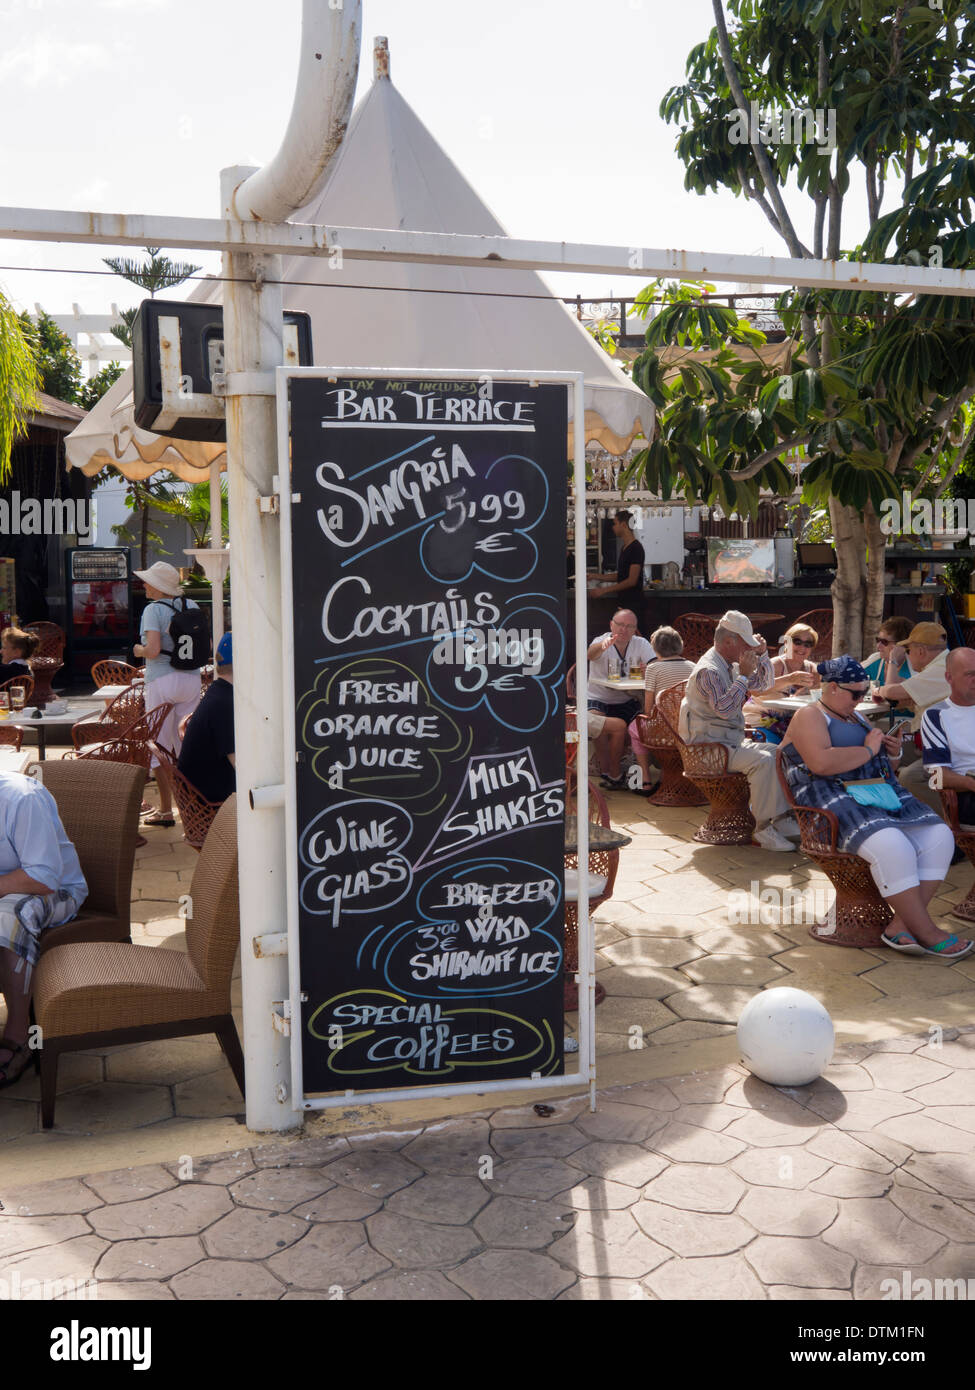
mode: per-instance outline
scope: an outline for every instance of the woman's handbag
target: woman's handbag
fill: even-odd
[[[843,782],[844,789],[858,805],[879,809],[892,814],[899,814],[901,810],[901,802],[894,787],[884,777]]]

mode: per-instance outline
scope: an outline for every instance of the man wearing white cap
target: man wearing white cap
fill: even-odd
[[[765,692],[776,686],[764,639],[755,635],[749,618],[740,611],[730,610],[718,621],[713,647],[704,654],[689,677],[680,715],[680,733],[687,743],[717,742],[728,746],[728,771],[742,772],[749,780],[751,810],[756,822],[755,841],[762,848],[784,851],[795,850],[787,835],[799,836],[799,829],[779,784],[773,746],[746,741],[743,708],[751,693]],[[787,675],[777,679],[785,682],[795,678]]]
[[[166,562],[157,562],[145,571],[133,571],[144,583],[149,602],[142,614],[140,630],[141,642],[133,647],[134,656],[145,658],[145,705],[147,713],[166,701],[173,706],[159,733],[157,742],[178,755],[181,743],[179,725],[194,710],[201,697],[200,670],[175,670],[170,659],[174,653],[169,624],[180,607],[197,609],[198,605],[182,597],[178,570]],[[154,763],[160,800],[160,809],[146,818],[144,824],[167,826],[174,824],[170,783],[161,765]]]

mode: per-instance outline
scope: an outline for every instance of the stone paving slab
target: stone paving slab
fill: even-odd
[[[734,1065],[601,1091],[595,1114],[578,1098],[562,1099],[543,1117],[529,1104],[379,1132],[317,1135],[185,1160],[0,1189],[0,1278],[16,1270],[21,1280],[93,1280],[102,1298],[201,1300],[349,1299],[382,1301],[623,1300],[847,1300],[879,1297],[882,1281],[975,1279],[975,1083],[949,1090],[949,1083],[971,1081],[975,1026],[844,1048],[821,1080],[808,1087],[772,1088]],[[928,1150],[889,1133],[899,1122],[936,1127]],[[884,1120],[892,1103],[911,1108]],[[843,1126],[857,1106],[857,1128]]]

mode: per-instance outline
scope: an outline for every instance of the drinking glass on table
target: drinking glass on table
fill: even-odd
[[[10,709],[10,700],[8,691],[0,691],[0,718],[5,718],[9,715]]]
[[[19,712],[23,710],[25,705],[26,690],[24,686],[17,685],[10,688],[10,703],[11,709],[15,712]]]

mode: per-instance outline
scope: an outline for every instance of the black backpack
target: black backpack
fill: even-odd
[[[212,647],[209,625],[203,612],[197,608],[189,608],[185,599],[180,599],[183,608],[177,609],[171,604],[166,605],[174,608],[174,614],[169,627],[169,636],[173,646],[170,654],[170,663],[173,669],[179,671],[197,670],[211,659]]]

